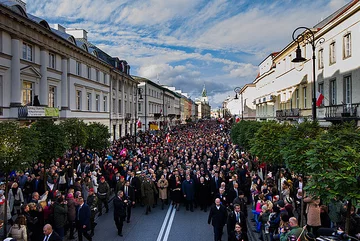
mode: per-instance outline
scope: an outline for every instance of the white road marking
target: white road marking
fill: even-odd
[[[168,238],[171,228],[174,218],[176,211],[176,209],[174,208],[171,215],[166,231],[164,237],[163,241],[167,241],[168,239]]]
[[[161,241],[162,237],[164,233],[165,228],[167,225],[169,217],[171,213],[171,211],[173,208],[174,207],[170,204],[166,215],[164,220],[160,231],[158,236],[157,241]],[[175,207],[174,210],[176,210]]]

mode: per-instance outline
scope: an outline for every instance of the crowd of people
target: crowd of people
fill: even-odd
[[[9,175],[8,190],[8,200],[4,199],[5,184],[0,182],[0,219],[4,220],[6,216],[11,228],[5,231],[18,240],[30,241],[43,240],[63,240],[65,236],[72,240],[76,229],[79,240],[91,240],[96,230],[96,216],[100,216],[109,212],[109,201],[113,201],[114,211],[113,216],[118,235],[122,236],[124,222],[131,223],[131,209],[143,207],[146,215],[150,214],[153,208],[164,208],[170,204],[177,210],[184,208],[191,213],[196,209],[205,212],[209,212],[208,221],[213,227],[215,241],[221,240],[225,224],[229,240],[248,240],[248,231],[253,228],[247,225],[247,218],[250,214],[256,224],[255,231],[260,232],[262,240],[288,240],[299,237],[303,240],[312,233],[317,233],[320,228],[343,227],[345,206],[339,199],[326,206],[322,204],[319,198],[305,196],[303,192],[303,177],[277,167],[268,168],[266,173],[259,161],[231,142],[230,135],[231,123],[209,120],[177,126],[166,132],[139,132],[137,138],[127,135],[114,142],[108,149],[100,151],[88,150],[81,148],[70,150],[63,156],[53,161],[49,167],[45,167],[43,163],[38,163],[26,170],[16,170]],[[352,209],[353,224],[351,228],[352,235],[359,233],[358,215]],[[302,209],[305,214],[306,231],[300,226]],[[4,208],[6,201],[9,207],[6,215]],[[252,213],[248,212],[248,207],[252,207]],[[302,208],[301,203],[308,203]]]

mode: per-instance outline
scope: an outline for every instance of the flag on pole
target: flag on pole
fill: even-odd
[[[140,117],[137,122],[138,123],[136,123],[138,128],[141,128],[142,124],[140,120]]]
[[[319,107],[322,103],[322,102],[324,99],[323,93],[322,95],[320,92],[317,92],[316,99],[316,106]]]
[[[167,133],[166,138],[166,142],[169,143],[171,142],[170,135],[170,133]]]
[[[239,116],[236,116],[235,122],[238,123],[240,120]]]

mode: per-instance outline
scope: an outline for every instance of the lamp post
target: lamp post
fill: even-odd
[[[238,92],[241,96],[241,120],[245,119],[244,118],[243,111],[244,113],[243,102],[243,94],[241,93],[240,92],[242,88],[240,87],[235,87],[234,90],[235,94],[236,92],[234,99],[238,99]]]
[[[135,96],[135,104],[136,102],[135,109],[135,128],[134,126],[135,134],[135,145],[136,147],[137,139],[137,133],[138,111],[138,99],[141,100],[143,99],[142,95],[142,91],[143,92],[141,88],[138,88],[137,90],[137,94]],[[136,97],[140,96],[139,97],[139,98]]]
[[[307,27],[299,27],[294,30],[294,31],[292,35],[293,41],[297,42],[296,56],[292,61],[292,62],[297,63],[301,63],[306,61],[306,60],[301,54],[300,43],[310,44],[312,48],[312,54],[313,76],[313,86],[312,107],[312,112],[313,122],[314,120],[315,122],[317,113],[316,112],[316,85],[315,76],[316,78],[315,69],[315,61],[316,57],[315,54],[316,46],[317,44],[321,44],[325,41],[323,37],[317,40],[315,40],[315,36],[313,31]],[[301,33],[297,35],[296,36],[296,32],[300,30],[304,30],[305,31]]]

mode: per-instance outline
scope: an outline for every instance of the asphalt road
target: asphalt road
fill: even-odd
[[[166,206],[162,211],[160,205],[153,209],[149,215],[145,215],[145,208],[138,206],[132,209],[131,223],[124,223],[123,232],[123,237],[117,236],[117,231],[113,219],[113,209],[111,204],[109,213],[103,215],[96,220],[98,224],[95,230],[94,241],[111,241],[115,240],[136,241],[140,240],[145,241],[209,241],[213,240],[213,231],[212,226],[207,224],[208,212],[200,211],[199,207],[194,212],[186,211],[185,207],[181,206],[179,211],[177,211],[170,206]],[[227,240],[226,227],[224,229],[225,233],[222,240]]]

